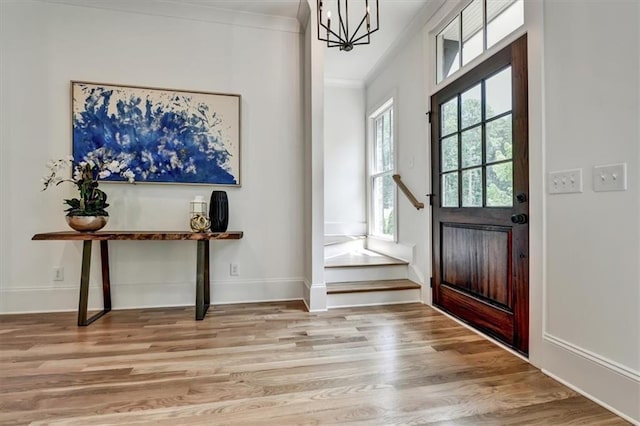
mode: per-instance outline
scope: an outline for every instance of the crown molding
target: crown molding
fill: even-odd
[[[325,78],[324,83],[326,87],[345,88],[352,89],[365,89],[365,82],[360,80],[346,79],[329,78]]]
[[[216,23],[220,24],[292,33],[301,33],[301,25],[297,18],[293,18],[244,12],[218,8],[211,6],[186,3],[170,0],[141,0],[122,2],[124,1],[94,0],[35,0],[41,3],[54,4],[78,7],[117,11],[121,12],[182,19],[195,21]]]

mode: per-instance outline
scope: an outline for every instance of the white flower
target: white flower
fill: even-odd
[[[111,175],[111,171],[107,170],[102,170],[104,171],[100,171],[98,175],[99,178],[104,179],[110,176]]]
[[[114,160],[108,164],[107,167],[110,172],[115,173],[119,173],[122,167],[118,160]]]
[[[79,168],[75,168],[73,174],[73,180],[75,181],[79,181],[81,178],[82,174]]]
[[[133,183],[135,179],[135,175],[133,171],[129,170],[127,170],[121,175],[125,178],[128,179],[129,183]]]

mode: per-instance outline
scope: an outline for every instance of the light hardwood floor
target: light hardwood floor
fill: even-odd
[[[88,327],[76,328],[74,313],[0,316],[0,425],[31,423],[75,425],[112,424],[205,425],[367,424],[378,425],[401,424],[529,424],[546,425],[587,424],[610,425],[627,423],[599,406],[542,374],[535,368],[424,305],[416,304],[334,310],[324,313],[307,313],[300,302],[213,306],[204,321],[195,322],[193,308],[179,308],[115,311]]]

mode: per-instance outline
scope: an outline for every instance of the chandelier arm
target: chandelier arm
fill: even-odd
[[[364,18],[363,18],[358,26],[352,35],[350,40],[348,41],[351,43],[360,39],[360,38],[354,40],[354,39],[362,26],[366,20],[366,14]],[[364,35],[368,35],[368,33]]]
[[[318,0],[317,3],[317,13],[316,17],[317,29],[317,36],[319,40],[321,40],[320,29],[320,23],[322,16],[322,0]]]
[[[337,34],[332,30],[322,23],[319,24],[325,29],[332,35],[337,38],[339,42],[345,43],[348,41],[343,39]],[[318,35],[318,39],[322,41],[323,41],[338,42],[334,40],[330,40],[329,38],[323,38],[322,39],[320,35]]]
[[[344,34],[344,39],[341,34],[338,36],[340,40],[345,40],[343,41],[347,42],[349,37],[347,27],[348,29],[348,16],[346,16],[347,24],[345,28],[345,23],[342,17],[342,15],[340,5],[340,0],[338,0],[338,8],[339,26],[339,30],[341,29]]]
[[[356,43],[358,44],[368,44],[368,42],[362,43],[357,43],[358,42],[364,38],[371,35],[372,34],[377,31],[378,31],[378,28],[375,28],[377,29],[371,31],[368,33],[361,36],[356,39],[351,41],[351,43],[355,45]]]

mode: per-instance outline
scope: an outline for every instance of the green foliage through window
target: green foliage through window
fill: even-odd
[[[511,85],[511,69],[508,67],[487,80],[471,88],[441,105],[440,128],[443,137],[440,141],[441,154],[440,167],[442,186],[442,198],[441,202],[443,207],[512,207],[513,189],[513,164],[512,116],[510,103]],[[509,101],[495,102],[496,96],[492,94],[493,104],[484,99],[482,85],[491,83],[491,93],[498,94]],[[494,112],[492,104],[500,109],[500,113]]]

